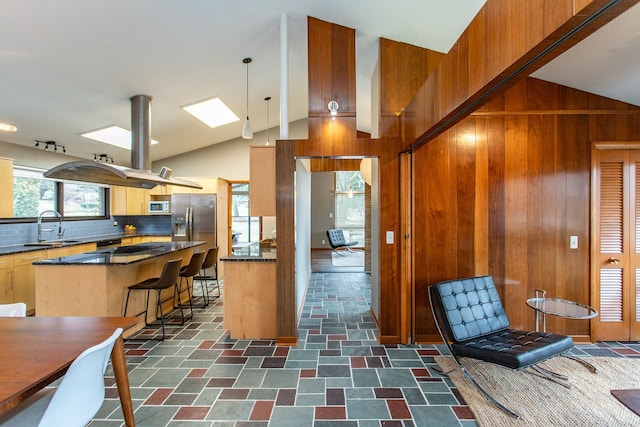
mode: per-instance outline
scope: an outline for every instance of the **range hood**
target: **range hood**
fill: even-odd
[[[78,181],[150,189],[158,185],[171,185],[201,189],[200,184],[184,179],[172,178],[170,169],[163,167],[158,174],[151,172],[151,162],[149,154],[151,141],[150,132],[150,105],[151,97],[146,95],[136,95],[131,98],[131,117],[132,137],[131,158],[132,168],[128,168],[89,160],[82,160],[65,163],[55,167],[43,173],[43,177]]]

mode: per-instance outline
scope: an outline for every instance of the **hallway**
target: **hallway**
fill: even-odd
[[[469,409],[448,382],[431,369],[436,366],[432,356],[440,355],[441,346],[381,346],[376,341],[376,328],[369,313],[370,299],[369,276],[363,273],[313,273],[298,330],[299,342],[297,347],[276,346],[269,340],[230,340],[224,329],[222,298],[205,309],[195,309],[193,322],[167,330],[171,336],[165,342],[129,340],[125,342],[136,421],[138,426],[212,426],[238,427],[337,426],[352,427],[477,426]],[[109,367],[107,374],[107,400],[90,426],[119,426],[123,424],[116,387]],[[586,355],[640,356],[637,345],[628,347],[615,343],[581,346],[576,352]],[[147,337],[159,332],[153,328],[141,332],[137,337]]]

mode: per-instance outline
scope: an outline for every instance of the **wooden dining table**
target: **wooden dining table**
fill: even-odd
[[[137,324],[138,318],[129,317],[0,317],[0,414],[14,408],[27,398],[64,375],[73,361],[86,349],[100,343],[110,337],[117,328],[127,329]],[[111,359],[126,426],[135,426],[123,340],[121,334],[115,342],[112,352]]]

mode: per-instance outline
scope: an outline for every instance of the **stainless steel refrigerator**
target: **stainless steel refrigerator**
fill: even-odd
[[[214,247],[217,245],[216,236],[216,194],[173,194],[171,201],[171,207],[172,241],[207,241],[206,247],[200,248],[205,250],[209,247]]]

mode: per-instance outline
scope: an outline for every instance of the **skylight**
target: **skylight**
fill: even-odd
[[[182,108],[189,113],[212,128],[218,127],[230,123],[240,120],[239,117],[232,112],[218,97],[215,97],[210,99],[200,102],[184,106]]]
[[[81,136],[129,150],[131,150],[132,141],[131,132],[116,125],[113,125],[109,127],[88,132],[81,134]],[[152,139],[151,144],[156,144],[159,142]]]

